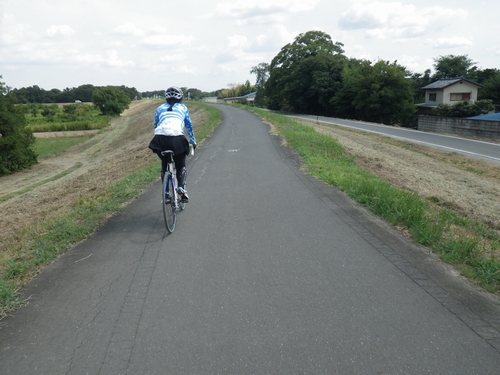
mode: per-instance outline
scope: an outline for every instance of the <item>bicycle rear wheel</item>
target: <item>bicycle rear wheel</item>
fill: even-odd
[[[162,198],[163,214],[165,223],[167,230],[171,233],[174,231],[176,223],[176,216],[175,201],[174,188],[172,178],[172,176],[166,173],[162,185]],[[165,191],[170,191],[170,198],[168,202],[165,196]]]

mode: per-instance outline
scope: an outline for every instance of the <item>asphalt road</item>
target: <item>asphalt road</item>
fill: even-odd
[[[8,374],[420,374],[498,374],[500,370],[500,300],[476,289],[422,248],[417,247],[350,202],[342,193],[300,173],[297,160],[255,115],[237,108],[221,107],[224,122],[189,162],[188,187],[191,200],[186,210],[179,214],[176,231],[168,236],[161,215],[159,184],[153,185],[88,239],[61,257],[21,291],[31,302],[0,323],[0,374]]]
[[[421,144],[432,147],[438,148],[452,152],[462,153],[468,156],[477,158],[496,163],[500,163],[500,143],[482,141],[433,133],[423,132],[411,129],[388,126],[351,120],[307,115],[298,115],[294,114],[289,117],[303,118],[316,121],[323,123],[333,124],[374,133],[398,139]]]

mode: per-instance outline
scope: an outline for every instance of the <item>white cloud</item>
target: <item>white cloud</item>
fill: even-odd
[[[473,41],[468,38],[462,37],[450,37],[446,38],[437,38],[433,43],[433,47],[438,49],[447,48],[454,48],[459,47],[470,46],[474,43],[471,42]]]
[[[106,47],[110,47],[108,48],[115,47],[122,47],[126,44],[122,41],[106,41],[102,44]]]
[[[344,29],[371,29],[383,26],[386,21],[387,23],[387,15],[385,10],[378,8],[377,3],[368,5],[354,4],[352,7],[342,14],[339,20],[339,26]]]
[[[439,6],[435,6],[430,8],[424,8],[421,12],[422,16],[427,17],[433,20],[436,19],[441,21],[446,20],[457,20],[462,21],[467,20],[468,12],[462,9],[452,8],[446,8]]]
[[[338,23],[340,28],[347,30],[352,30],[359,29],[366,30],[365,37],[378,39],[393,38],[401,40],[420,37],[425,35],[433,31],[440,30],[455,22],[467,19],[467,12],[460,9],[451,9],[437,6],[428,8],[418,8],[412,4],[404,4],[400,2],[393,2],[387,3],[375,2],[368,4],[362,4],[358,3],[351,6],[347,11],[342,13]]]
[[[289,32],[285,26],[281,24],[277,24],[267,29],[265,33],[257,35],[251,43],[249,51],[254,52],[278,52],[283,46],[292,41],[297,35],[297,34]]]
[[[214,12],[200,18],[224,18],[234,20],[238,25],[255,24],[261,24],[282,22],[288,13],[304,12],[312,10],[320,0],[295,0],[291,1],[275,0],[268,0],[264,2],[251,2],[243,0],[236,0],[238,1],[225,2],[217,4]]]
[[[228,47],[231,48],[236,48],[242,50],[248,48],[249,44],[248,42],[248,38],[244,36],[235,34],[233,35],[228,37],[229,42]]]
[[[75,60],[86,65],[97,65],[102,64],[105,60],[103,56],[98,54],[92,54],[86,53],[88,54],[79,55],[75,57]]]
[[[166,27],[162,26],[154,26],[151,28],[151,32],[154,34],[167,34],[168,31]]]
[[[88,83],[97,85],[124,84],[143,90],[157,90],[159,74],[181,86],[197,87],[203,90],[219,89],[229,82],[244,82],[255,77],[249,73],[251,68],[261,62],[270,63],[283,46],[292,42],[299,34],[312,30],[321,30],[343,44],[346,56],[374,61],[379,59],[400,62],[413,71],[422,73],[433,65],[433,59],[439,54],[466,53],[484,68],[499,68],[499,46],[490,38],[500,33],[496,15],[500,12],[500,2],[440,2],[408,0],[271,0],[250,2],[241,0],[188,1],[176,3],[175,10],[182,16],[172,15],[170,2],[156,2],[153,12],[140,2],[129,0],[104,2],[95,0],[76,0],[72,2],[57,0],[38,1],[20,0],[4,2],[0,1],[0,62],[0,72],[9,86],[24,87],[36,84],[45,88],[63,88]]]
[[[188,61],[188,58],[185,54],[181,53],[179,54],[162,56],[158,61],[152,62],[144,62],[140,65],[141,70],[151,71],[158,74],[162,74],[175,73],[176,76],[183,74],[191,75],[197,73],[197,68]]]
[[[118,53],[116,50],[112,50],[108,51],[107,56],[105,60],[105,65],[109,66],[110,67],[131,67],[136,66],[134,62],[130,60],[123,60],[119,58]]]
[[[40,37],[34,32],[29,24],[21,23],[16,22],[14,15],[7,13],[3,13],[0,22],[0,43],[8,45],[18,45],[26,40],[34,40]]]
[[[149,36],[144,38],[140,43],[142,45],[146,47],[158,49],[162,48],[173,47],[185,47],[190,45],[196,39],[192,36],[178,35],[179,36],[158,35]]]
[[[142,29],[138,28],[135,24],[131,23],[126,23],[128,24],[121,25],[113,29],[113,33],[120,35],[143,36],[145,33]]]
[[[52,25],[48,30],[47,28],[46,34],[50,37],[60,37],[58,36],[64,37],[68,37],[74,35],[76,32],[73,28],[68,25]]]
[[[163,56],[160,58],[160,62],[165,63],[180,63],[186,60],[186,56],[183,52],[179,54],[167,55]]]
[[[232,51],[222,51],[224,52],[220,52],[215,56],[214,61],[216,64],[223,65],[237,60],[237,58],[236,54]]]
[[[175,72],[186,74],[195,74],[197,71],[197,69],[191,66],[186,65],[182,65],[178,67],[175,67]]]
[[[124,60],[120,59],[116,50],[109,50],[106,55],[96,54],[89,54],[79,55],[75,57],[75,61],[82,63],[86,65],[92,65],[110,67],[115,67],[120,68],[127,67],[131,67],[136,66],[134,62],[130,60]]]

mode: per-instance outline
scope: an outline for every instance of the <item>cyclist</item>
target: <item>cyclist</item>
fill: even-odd
[[[188,108],[182,103],[183,95],[183,91],[177,87],[170,87],[165,92],[166,103],[159,106],[156,111],[154,121],[154,136],[149,145],[150,149],[157,154],[162,161],[162,176],[166,169],[167,159],[161,155],[161,151],[170,150],[174,151],[174,158],[178,187],[178,191],[181,197],[181,201],[187,203],[189,199],[185,186],[186,174],[186,156],[189,154],[189,143],[195,148],[196,148],[196,141]],[[189,137],[189,142],[187,140],[184,133],[184,129],[186,129]]]

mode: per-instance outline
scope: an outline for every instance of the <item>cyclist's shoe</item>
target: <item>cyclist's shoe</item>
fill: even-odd
[[[169,193],[167,193],[169,192],[165,193],[164,197],[165,201],[165,203],[171,203],[171,199]]]
[[[184,188],[179,187],[178,190],[179,196],[180,194],[181,202],[183,203],[187,203],[189,202],[189,198],[187,192]]]

